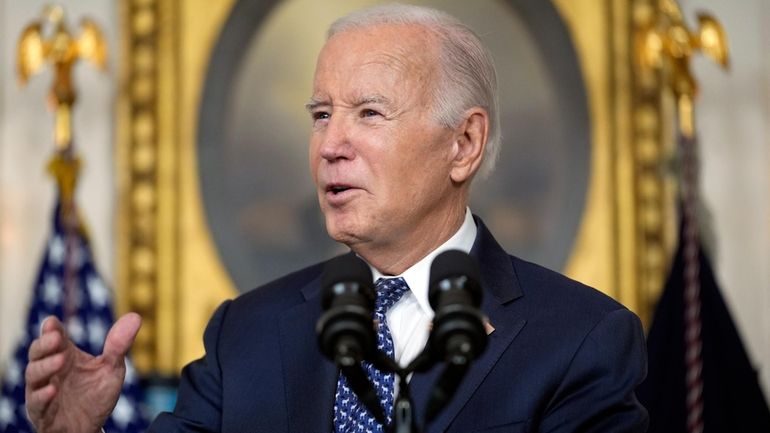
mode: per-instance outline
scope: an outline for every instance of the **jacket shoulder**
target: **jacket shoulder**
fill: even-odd
[[[547,304],[547,311],[568,316],[573,315],[585,317],[592,316],[599,318],[610,312],[617,310],[628,310],[622,304],[608,295],[594,288],[570,278],[558,272],[513,256],[509,256],[525,297],[535,302]]]
[[[240,316],[240,314],[253,315],[256,311],[278,313],[306,301],[302,290],[309,286],[316,285],[326,262],[321,262],[291,273],[243,293],[234,299],[229,307],[228,316]]]

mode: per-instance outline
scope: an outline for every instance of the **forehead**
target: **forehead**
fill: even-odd
[[[334,91],[333,87],[344,86],[348,87],[365,86],[392,86],[401,87],[424,86],[435,72],[437,61],[435,37],[425,28],[417,25],[383,24],[348,30],[335,35],[327,41],[319,55],[314,80],[314,94]],[[371,89],[359,89],[364,93]]]

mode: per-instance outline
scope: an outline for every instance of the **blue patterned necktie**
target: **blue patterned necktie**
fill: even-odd
[[[339,374],[334,409],[334,433],[383,433],[383,426],[379,424],[360,401],[353,390],[349,388],[345,375]],[[378,323],[377,334],[377,343],[378,349],[392,358],[394,357],[394,348],[391,334],[386,322],[386,313],[409,289],[404,279],[399,277],[390,279],[380,278],[376,283],[376,298],[374,316]],[[394,396],[394,385],[395,375],[391,373],[385,373],[375,368],[369,362],[363,362],[363,366],[372,384],[375,388],[388,423],[390,425]]]

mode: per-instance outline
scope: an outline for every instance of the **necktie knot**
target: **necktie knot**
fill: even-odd
[[[375,286],[376,291],[375,312],[376,315],[385,314],[409,289],[409,288],[405,280],[401,277],[395,278],[381,278],[376,281]]]

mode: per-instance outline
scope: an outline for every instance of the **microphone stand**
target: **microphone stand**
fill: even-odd
[[[393,422],[389,429],[386,427],[388,433],[421,433],[422,429],[418,425],[413,401],[410,393],[407,379],[409,375],[415,372],[425,372],[435,364],[427,347],[420,355],[405,368],[401,368],[394,360],[388,357],[383,353],[378,351],[371,361],[375,367],[381,370],[394,373],[398,380],[398,392],[394,400],[392,417]],[[447,364],[432,392],[427,406],[424,427],[434,420],[439,413],[448,403],[468,371],[471,362],[469,358],[458,356],[447,359]],[[358,395],[358,390],[354,390]]]
[[[450,337],[446,342],[448,348],[438,357],[434,335],[430,338],[423,351],[404,369],[394,360],[375,348],[373,353],[366,357],[357,340],[343,336],[338,340],[333,357],[334,362],[348,379],[349,386],[376,420],[382,424],[387,433],[421,433],[438,415],[447,405],[467,373],[474,357],[467,339],[463,337]],[[445,364],[444,369],[434,386],[428,401],[422,429],[418,426],[417,419],[407,380],[409,375],[416,372],[426,372],[440,360]],[[380,371],[394,373],[398,380],[398,392],[394,399],[392,411],[392,423],[389,427],[386,422],[386,415],[361,363],[365,359]]]
[[[398,378],[399,390],[395,399],[393,409],[393,422],[392,433],[420,433],[420,429],[417,425],[413,408],[413,404],[409,390],[407,381],[407,377],[410,372],[406,369],[400,369],[396,373]]]
[[[388,433],[421,433],[417,425],[413,407],[414,405],[409,392],[407,379],[408,375],[415,371],[414,366],[418,363],[414,362],[405,368],[401,368],[393,359],[389,357],[383,352],[377,351],[371,362],[374,367],[380,370],[394,373],[398,381],[398,392],[394,399],[392,416],[393,422],[389,429],[385,422],[382,423]]]

